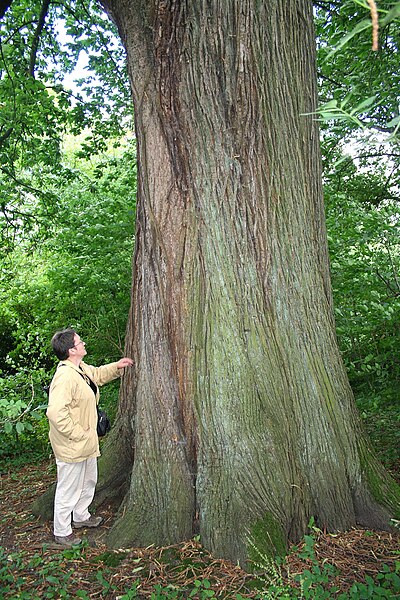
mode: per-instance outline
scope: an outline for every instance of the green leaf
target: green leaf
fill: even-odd
[[[394,20],[398,18],[400,18],[400,4],[398,1],[393,7],[379,23],[381,27],[383,27],[388,24]]]
[[[19,421],[19,422],[16,423],[16,430],[18,434],[20,434],[25,430],[25,426],[24,423],[23,423]]]
[[[376,101],[376,97],[375,95],[366,99],[361,102],[353,109],[352,110],[350,114],[354,114],[359,113],[366,109],[371,107],[374,103]]]
[[[30,414],[30,416],[36,420],[41,420],[43,417],[43,415],[35,411],[32,411]]]
[[[400,115],[398,115],[388,122],[387,125],[389,127],[393,127],[399,124],[400,122]]]
[[[12,432],[13,428],[13,426],[11,422],[7,421],[4,424],[4,429],[6,434],[10,434]]]
[[[357,35],[363,31],[372,27],[372,22],[368,19],[364,19],[363,21],[359,22],[353,30],[345,35],[335,47],[325,58],[325,62],[326,61],[332,58],[334,54],[335,54],[347,44],[353,37]]]

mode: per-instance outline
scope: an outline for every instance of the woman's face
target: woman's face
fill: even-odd
[[[74,345],[71,351],[76,358],[82,358],[87,354],[85,342],[82,340],[78,334],[74,334]]]

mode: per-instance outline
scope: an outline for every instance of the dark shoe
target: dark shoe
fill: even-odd
[[[99,526],[103,520],[100,516],[96,517],[94,516],[90,516],[90,518],[84,521],[78,522],[73,521],[72,525],[76,528],[95,528]]]
[[[67,547],[71,547],[75,545],[79,545],[82,541],[79,537],[75,537],[75,536],[72,532],[70,535],[66,536],[54,536],[54,539],[56,543],[62,546]]]

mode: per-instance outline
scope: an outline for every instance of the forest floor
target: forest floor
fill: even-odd
[[[55,480],[54,466],[48,462],[1,471],[0,496],[0,598],[97,598],[113,600],[120,598],[223,598],[256,598],[262,588],[272,584],[281,589],[286,585],[295,586],[296,575],[306,571],[327,573],[326,566],[332,564],[329,586],[337,586],[331,597],[347,591],[357,582],[364,582],[366,577],[376,578],[387,567],[393,571],[400,554],[400,534],[360,529],[352,529],[346,532],[330,534],[315,530],[308,539],[312,546],[307,548],[307,540],[292,550],[281,567],[265,564],[265,573],[260,573],[260,578],[248,573],[228,561],[214,558],[195,540],[164,548],[133,548],[121,550],[110,550],[105,543],[106,534],[113,522],[115,511],[112,506],[103,506],[99,512],[104,518],[102,525],[94,530],[83,530],[83,536],[86,540],[81,549],[64,550],[52,541],[52,522],[42,522],[31,514],[31,505]]]

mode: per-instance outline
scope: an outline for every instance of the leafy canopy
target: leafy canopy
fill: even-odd
[[[59,207],[57,193],[60,182],[63,186],[74,180],[76,173],[63,162],[62,145],[67,131],[77,135],[86,131],[79,153],[87,158],[107,149],[107,139],[119,140],[126,128],[132,128],[132,111],[125,67],[124,53],[111,23],[94,0],[64,4],[60,2],[15,0],[0,21],[0,220],[1,240],[4,248],[10,247],[24,235],[37,235],[39,239],[47,232]],[[88,54],[88,73],[79,80],[72,91],[63,84],[65,75],[72,72],[82,51]]]

